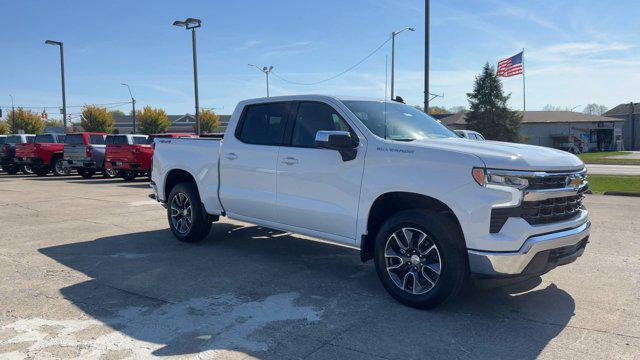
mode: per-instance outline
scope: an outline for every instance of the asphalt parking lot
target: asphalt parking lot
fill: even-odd
[[[593,222],[591,241],[583,257],[536,280],[516,287],[474,292],[433,311],[421,311],[402,306],[389,297],[377,279],[371,263],[362,264],[355,250],[307,240],[297,236],[235,222],[216,223],[208,240],[196,245],[177,243],[168,230],[164,209],[146,197],[150,192],[145,182],[126,183],[121,180],[12,176],[0,175],[0,358],[102,358],[107,359],[163,357],[310,359],[543,358],[640,358],[640,198],[589,196],[586,201]]]

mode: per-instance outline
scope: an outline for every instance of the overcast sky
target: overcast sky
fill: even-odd
[[[39,106],[61,106],[58,49],[44,44],[45,39],[64,41],[68,106],[126,101],[129,93],[120,83],[129,83],[140,106],[148,105],[165,108],[171,114],[193,113],[193,83],[190,33],[171,25],[174,20],[193,16],[204,20],[198,32],[200,102],[202,107],[219,108],[218,113],[229,114],[240,99],[265,96],[264,74],[246,64],[273,65],[276,75],[294,82],[315,82],[332,76],[355,64],[386,40],[391,31],[413,25],[417,32],[405,32],[397,37],[396,92],[412,104],[422,104],[423,85],[424,2],[411,0],[231,1],[3,1],[3,20],[0,26],[0,106],[10,106],[10,93],[14,96],[16,105]],[[472,90],[473,81],[486,61],[492,64],[525,48],[527,110],[538,110],[547,104],[569,108],[590,103],[599,103],[611,107],[623,102],[640,101],[640,49],[638,45],[640,10],[636,1],[509,1],[433,0],[431,12],[431,92],[445,94],[431,103],[446,107],[467,105],[466,93]],[[271,78],[271,95],[310,93],[356,95],[383,98],[385,93],[385,58],[392,53],[389,42],[383,48],[349,73],[316,86],[293,85],[275,77]],[[519,76],[503,80],[505,91],[513,93],[509,105],[517,110],[522,108],[522,80]],[[77,113],[80,108],[70,108],[69,113]]]

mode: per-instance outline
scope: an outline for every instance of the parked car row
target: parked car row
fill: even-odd
[[[153,139],[160,137],[178,138],[183,137],[197,137],[197,135],[180,133],[160,134],[150,136],[139,134],[121,134],[113,135],[96,132],[83,132],[70,134],[46,133],[36,135],[30,134],[13,134],[0,137],[0,143],[2,150],[0,157],[0,167],[9,174],[16,174],[19,170],[26,174],[34,173],[38,176],[45,176],[51,172],[56,176],[67,176],[73,171],[87,180],[99,172],[106,178],[114,178],[119,176],[127,180],[132,180],[140,176],[150,175],[153,152]]]

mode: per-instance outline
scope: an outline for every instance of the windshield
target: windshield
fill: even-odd
[[[84,145],[84,138],[82,134],[71,134],[66,136],[65,144],[72,145]]]
[[[411,106],[399,103],[378,101],[342,101],[362,122],[370,131],[381,138],[399,141],[407,141],[438,138],[457,138],[457,135],[433,118],[422,111]]]
[[[40,135],[36,135],[35,140],[36,143],[52,143],[54,142],[53,135],[49,134],[44,134]]]
[[[20,136],[18,135],[14,135],[12,136],[8,136],[6,142],[7,143],[13,144],[22,143],[22,140]]]
[[[106,140],[106,144],[109,145],[124,145],[128,144],[128,139],[126,135],[110,135],[112,136],[107,136]]]

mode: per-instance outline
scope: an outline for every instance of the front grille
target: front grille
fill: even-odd
[[[537,201],[523,202],[519,207],[507,208],[500,208],[492,209],[490,225],[490,233],[498,233],[510,217],[522,218],[531,225],[542,225],[569,220],[579,215],[580,210],[583,208],[582,201],[584,195],[580,193],[574,196],[553,198],[541,201]]]
[[[528,190],[538,190],[551,189],[562,188],[566,186],[567,182],[567,175],[552,175],[554,176],[540,177],[533,177],[528,179],[529,183],[527,187]]]
[[[522,218],[532,225],[545,224],[569,220],[577,215],[582,206],[582,200],[584,196],[581,192],[580,194],[573,196],[553,198],[541,201],[523,202],[521,206],[520,205]]]

